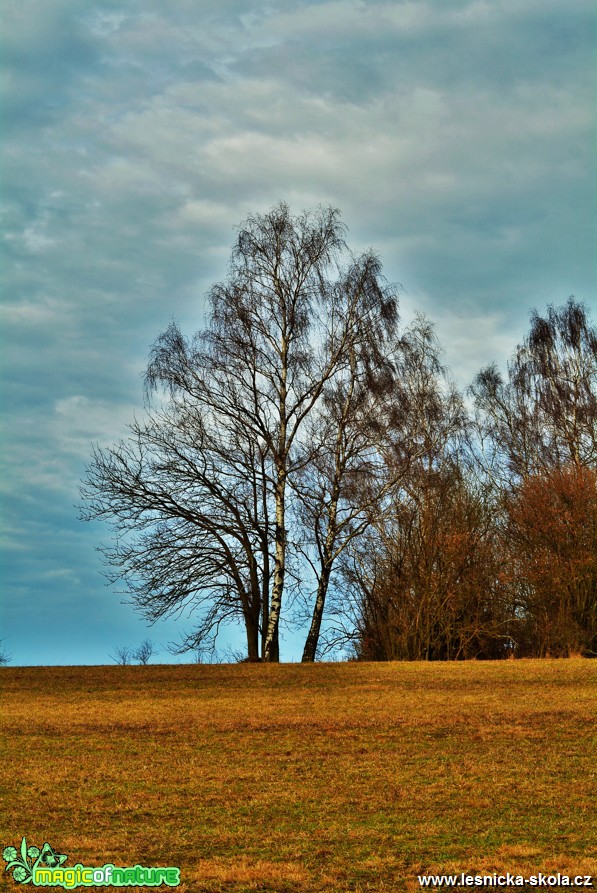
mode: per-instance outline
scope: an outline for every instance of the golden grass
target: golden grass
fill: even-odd
[[[543,661],[443,664],[363,664],[105,667],[77,668],[4,668],[0,673],[4,719],[2,846],[17,845],[23,835],[39,847],[45,841],[70,857],[67,864],[180,865],[180,892],[327,893],[331,891],[389,891],[418,889],[417,873],[554,872],[597,875],[595,704],[597,661]],[[0,888],[15,887],[5,875]]]

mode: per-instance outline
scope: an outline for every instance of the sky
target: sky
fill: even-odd
[[[111,538],[106,524],[77,520],[78,487],[93,444],[111,445],[127,434],[126,424],[143,411],[143,374],[151,345],[174,318],[188,335],[203,327],[207,289],[225,278],[236,227],[252,212],[265,212],[282,199],[296,212],[319,205],[339,207],[352,251],[377,250],[388,281],[402,284],[400,308],[405,323],[419,310],[433,321],[456,382],[465,389],[482,366],[495,361],[501,369],[528,329],[529,311],[576,296],[596,314],[595,11],[593,0],[361,0],[275,0],[265,3],[248,0],[5,0],[3,5],[1,214],[2,509],[0,638],[14,665],[109,663],[114,648],[151,638],[160,651],[153,661],[173,661],[165,646],[193,627],[192,615],[148,627],[104,578],[97,546]],[[302,634],[283,633],[282,660],[300,660]],[[221,640],[221,654],[236,646],[235,631]]]

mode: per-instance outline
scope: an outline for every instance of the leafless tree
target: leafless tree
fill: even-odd
[[[504,380],[494,365],[480,371],[471,390],[476,403],[478,440],[477,459],[494,486],[496,511],[507,533],[507,553],[505,560],[517,593],[521,652],[529,655],[564,654],[574,649],[595,650],[595,493],[594,474],[597,469],[597,331],[582,304],[571,298],[561,307],[550,306],[544,316],[533,310],[529,334],[514,352]]]
[[[566,468],[528,476],[507,501],[508,565],[518,589],[521,607],[520,620],[519,653],[531,656],[560,656],[575,653],[597,656],[597,470],[581,466],[570,465]]]
[[[300,551],[310,565],[316,580],[316,589],[302,661],[314,661],[317,650],[329,584],[335,562],[349,542],[366,528],[374,503],[379,504],[383,486],[371,438],[373,419],[378,422],[384,400],[388,398],[396,372],[397,301],[394,289],[383,284],[379,259],[370,253],[353,263],[337,285],[333,307],[335,316],[344,319],[349,325],[344,334],[345,350],[335,374],[326,382],[320,402],[307,422],[307,435],[303,439],[302,462],[297,463],[297,473],[291,480],[297,502],[297,514],[305,537]]]
[[[529,475],[569,465],[591,467],[597,466],[597,330],[591,324],[584,306],[572,298],[561,308],[549,307],[546,317],[532,312],[530,332],[509,363],[507,381],[503,379],[494,364],[479,372],[472,389],[479,416],[479,427],[485,447],[484,458],[494,471],[500,473],[501,483],[508,488],[510,480],[519,481]]]
[[[155,647],[153,643],[150,639],[146,638],[131,654],[132,658],[142,665],[147,665],[155,652]]]
[[[317,589],[312,610],[310,627],[303,653],[303,661],[314,661],[320,634],[324,608],[333,568],[344,552],[370,527],[378,524],[388,506],[399,497],[399,491],[414,468],[424,460],[432,461],[447,424],[453,426],[463,419],[462,403],[455,391],[442,398],[442,415],[439,419],[435,377],[441,372],[433,329],[424,317],[418,317],[413,325],[398,338],[395,305],[391,313],[374,305],[365,312],[349,352],[350,361],[343,377],[337,378],[326,392],[323,412],[312,421],[311,443],[320,443],[299,480],[298,493],[307,540],[315,554],[310,563],[317,580]]]
[[[359,632],[356,653],[365,660],[413,659],[430,660],[504,656],[512,625],[508,585],[503,579],[498,533],[492,522],[492,514],[483,494],[475,491],[457,468],[447,465],[440,471],[423,477],[413,491],[394,504],[382,531],[359,546],[352,569],[352,584],[359,594],[353,620]]]
[[[114,652],[109,654],[109,657],[118,665],[125,666],[130,664],[133,656],[132,649],[127,645],[115,648]]]
[[[155,342],[146,377],[149,404],[147,419],[133,423],[129,440],[111,449],[96,449],[83,488],[83,518],[110,518],[116,531],[116,545],[104,551],[114,579],[125,579],[132,602],[151,620],[189,607],[201,609],[199,627],[183,641],[181,648],[197,648],[215,634],[223,620],[240,619],[246,629],[249,660],[279,660],[279,626],[289,564],[288,503],[289,486],[316,454],[308,445],[307,423],[344,379],[357,350],[363,351],[359,325],[366,316],[390,321],[396,307],[392,291],[381,284],[379,262],[371,252],[355,259],[345,253],[344,230],[334,209],[320,209],[293,217],[284,203],[267,214],[250,216],[239,230],[227,280],[211,289],[209,327],[188,342],[174,324]],[[154,405],[157,391],[164,394],[160,405]]]
[[[3,642],[0,639],[0,666],[5,666],[9,664],[12,660],[12,656],[1,643]]]
[[[117,532],[116,545],[104,549],[112,580],[125,579],[131,601],[150,622],[191,607],[202,612],[196,630],[183,641],[181,650],[212,647],[211,637],[223,620],[240,618],[245,624],[249,657],[257,658],[262,579],[258,567],[268,564],[260,549],[267,548],[267,517],[263,519],[255,502],[263,485],[259,467],[252,461],[258,452],[245,435],[210,411],[198,392],[194,400],[180,388],[163,409],[155,409],[144,422],[134,421],[129,440],[109,450],[96,449],[83,491],[86,500],[83,517],[105,517],[111,520]],[[173,326],[160,338],[153,355],[166,352],[171,363],[180,363],[179,373],[192,377],[193,369],[190,348]]]
[[[372,500],[370,516],[361,536],[348,543],[340,562],[343,587],[328,640],[335,644],[347,642],[358,655],[373,659],[415,658],[460,655],[475,648],[480,637],[487,634],[488,623],[481,629],[478,599],[472,598],[481,578],[480,569],[488,554],[486,525],[488,513],[481,513],[479,499],[473,495],[465,481],[466,464],[463,457],[468,421],[463,402],[441,363],[439,347],[431,325],[422,317],[405,333],[396,352],[395,373],[388,399],[371,416],[369,444],[376,458],[373,485],[381,483],[380,498]],[[491,578],[492,569],[488,566],[486,577]]]

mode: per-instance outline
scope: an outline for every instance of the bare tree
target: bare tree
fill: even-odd
[[[147,665],[155,652],[155,647],[153,643],[150,639],[146,638],[132,653],[132,658],[142,665]]]
[[[303,653],[303,661],[315,660],[327,594],[334,565],[344,552],[372,525],[377,523],[415,463],[430,455],[447,418],[429,418],[433,392],[431,380],[441,369],[436,356],[436,343],[432,328],[422,316],[398,339],[396,305],[386,303],[363,304],[359,325],[348,351],[349,362],[343,376],[335,379],[325,393],[324,411],[313,419],[310,441],[318,446],[299,481],[297,496],[301,503],[305,533],[316,554],[310,563],[318,582],[309,631]],[[463,411],[459,398],[454,393],[443,407],[460,420]],[[430,424],[424,427],[424,416]]]
[[[148,397],[161,389],[165,395],[161,406],[150,404],[146,421],[133,423],[129,440],[109,450],[96,449],[83,488],[83,518],[110,518],[117,533],[116,545],[104,551],[114,579],[125,579],[132,602],[152,621],[188,607],[201,609],[199,627],[183,641],[181,648],[195,649],[215,634],[223,620],[240,619],[245,626],[249,659],[279,660],[279,627],[290,556],[287,509],[289,487],[313,455],[306,446],[307,422],[350,365],[362,312],[389,318],[393,312],[394,296],[379,283],[379,263],[372,253],[348,260],[344,273],[340,266],[345,234],[336,209],[320,209],[293,217],[284,203],[267,214],[250,216],[239,230],[227,280],[211,288],[209,327],[188,342],[174,324],[155,342],[146,377]]]
[[[546,317],[532,312],[530,332],[509,363],[507,381],[503,380],[494,364],[479,372],[472,389],[479,416],[479,428],[486,448],[484,457],[508,488],[510,480],[519,481],[528,475],[568,465],[594,467],[597,463],[597,330],[591,324],[584,306],[572,298],[561,308],[549,307]]]
[[[109,654],[109,657],[118,665],[125,666],[130,664],[133,654],[130,646],[125,645],[115,648],[114,652]]]
[[[0,640],[0,666],[5,666],[9,664],[12,660],[12,656],[1,643],[4,640]]]
[[[568,655],[577,651],[594,657],[597,653],[597,472],[592,469],[571,465],[566,468],[529,476],[508,500],[507,528],[509,545],[509,563],[520,594],[520,603],[524,611],[521,615],[520,653],[539,657]]]
[[[130,600],[151,623],[168,614],[178,614],[186,608],[202,611],[196,630],[187,636],[178,650],[211,649],[219,624],[228,619],[241,619],[246,627],[248,656],[257,659],[262,580],[258,568],[268,564],[260,549],[268,548],[267,525],[253,497],[264,486],[252,441],[209,410],[194,379],[195,368],[191,348],[173,325],[159,340],[152,356],[151,375],[157,362],[176,365],[181,382],[186,375],[186,391],[179,387],[163,409],[155,409],[144,422],[134,421],[129,440],[109,450],[96,449],[82,492],[86,500],[83,517],[109,517],[117,533],[115,545],[104,549],[111,581],[126,580]]]
[[[512,624],[507,582],[503,579],[499,532],[494,525],[489,505],[456,468],[446,465],[441,471],[423,476],[413,491],[394,504],[382,531],[368,541],[368,551],[361,543],[352,572],[352,582],[359,594],[355,614],[355,623],[359,633],[356,645],[357,655],[366,660],[413,659],[431,660],[505,656],[504,642],[509,641]]]
[[[529,334],[513,353],[505,381],[493,365],[480,372],[471,390],[476,402],[480,449],[476,454],[497,492],[496,506],[508,535],[507,561],[517,593],[520,636],[519,653],[534,655],[566,654],[575,649],[594,654],[597,623],[595,611],[595,471],[597,467],[597,331],[582,304],[571,298],[559,308],[549,307],[544,317],[533,311]]]
[[[463,402],[440,362],[440,351],[431,325],[420,317],[404,335],[395,354],[395,372],[388,399],[376,407],[369,424],[369,444],[374,456],[373,494],[376,480],[382,484],[361,536],[350,541],[341,556],[340,567],[344,591],[336,612],[329,639],[334,643],[348,642],[356,654],[367,659],[428,658],[467,656],[481,647],[480,642],[505,632],[481,605],[492,599],[496,561],[489,561],[493,539],[490,511],[480,491],[476,492],[468,478],[464,454],[468,421]]]
[[[286,205],[280,205],[267,215],[251,217],[239,237],[228,282],[212,289],[213,316],[209,342],[210,379],[218,382],[212,399],[215,411],[232,417],[251,433],[268,459],[273,508],[274,550],[270,604],[264,601],[263,660],[278,660],[278,634],[287,565],[288,542],[286,512],[288,482],[295,468],[293,452],[306,421],[321,397],[326,385],[342,367],[362,303],[360,291],[339,305],[337,295],[345,295],[343,284],[338,285],[328,277],[337,270],[334,262],[343,246],[343,231],[336,211],[329,209],[292,218]],[[361,277],[365,288],[371,288],[375,279],[375,260],[366,256],[356,266],[365,271]]]

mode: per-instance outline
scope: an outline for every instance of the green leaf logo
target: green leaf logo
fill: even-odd
[[[26,838],[23,836],[19,851],[13,846],[6,846],[1,854],[6,864],[5,871],[11,872],[16,883],[31,883],[35,869],[41,864],[51,868],[60,867],[67,861],[67,855],[57,853],[46,841],[41,850],[36,846],[27,846]]]

